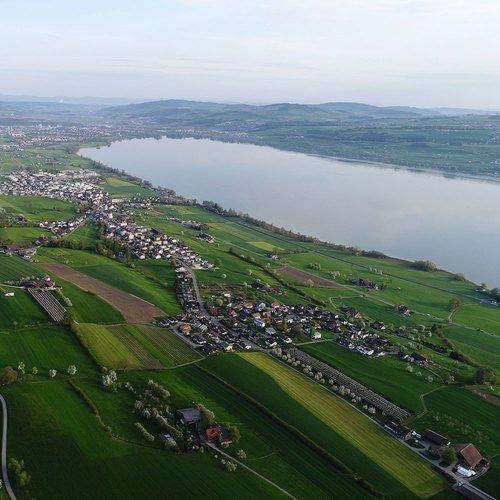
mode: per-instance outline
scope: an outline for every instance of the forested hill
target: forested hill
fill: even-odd
[[[320,104],[294,104],[286,103],[258,106],[254,105],[214,103],[174,100],[166,100],[103,108],[98,112],[101,118],[121,123],[139,123],[174,137],[194,136],[234,142],[238,141],[271,146],[286,150],[395,164],[404,166],[442,170],[452,173],[500,175],[500,114],[486,114],[482,111],[447,108],[426,109],[406,107],[380,107],[358,103],[336,102]]]

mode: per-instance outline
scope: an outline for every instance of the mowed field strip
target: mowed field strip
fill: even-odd
[[[42,263],[41,267],[61,278],[70,282],[76,285],[84,290],[92,292],[106,301],[119,310],[127,322],[134,323],[145,323],[150,322],[156,317],[164,316],[165,314],[161,309],[154,305],[129,293],[123,291],[73,269],[65,264],[55,263]]]

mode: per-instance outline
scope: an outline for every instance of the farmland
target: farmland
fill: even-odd
[[[417,414],[425,409],[420,396],[439,387],[438,383],[430,383],[425,380],[426,370],[422,370],[425,374],[420,378],[405,371],[405,363],[388,357],[372,359],[353,352],[337,344],[330,342],[302,345],[301,349],[357,380],[393,402]]]
[[[112,196],[117,198],[126,197],[126,198],[135,196],[150,197],[154,196],[155,192],[147,188],[138,185],[133,183],[126,180],[115,177],[109,177],[105,179],[105,183],[101,187],[106,191]]]
[[[51,236],[50,232],[46,230],[34,227],[27,227],[13,226],[15,227],[0,228],[0,244],[9,245],[29,246],[33,244],[36,239],[41,236]]]
[[[2,286],[3,290],[7,291],[14,292],[14,297],[5,297],[2,293],[0,296],[0,328],[16,328],[30,326],[49,322],[49,318],[44,311],[24,290],[17,288]]]
[[[264,498],[277,497],[274,489],[246,471],[240,470],[233,474],[226,474],[209,454],[173,454],[157,448],[132,444],[110,438],[100,426],[95,417],[77,393],[65,381],[56,379],[10,387],[4,392],[9,408],[10,419],[17,424],[10,427],[9,448],[11,456],[24,460],[32,479],[27,488],[19,489],[19,498],[64,498],[79,492],[85,497],[85,492],[91,492],[92,498],[108,496],[111,491],[119,498],[138,497],[160,498],[168,491],[172,497],[182,498],[188,492],[195,496],[216,495],[222,498],[234,497],[234,493],[243,498],[258,496]],[[207,475],[212,479],[206,482]]]
[[[77,324],[72,327],[75,334],[88,351],[94,360],[101,366],[113,369],[157,369],[162,368],[161,363],[155,358],[131,335],[127,331],[124,326],[119,325],[107,327],[103,325],[87,324]]]
[[[94,369],[84,350],[72,333],[65,328],[53,326],[37,326],[39,327],[26,328],[15,330],[0,330],[0,368],[8,365],[17,366],[20,361],[24,362],[28,372],[34,365],[38,368],[41,374],[47,376],[49,369],[55,369],[61,372],[65,373],[70,364],[76,365],[79,373],[87,373]]]
[[[156,306],[167,314],[178,314],[181,310],[173,289],[165,287],[142,275],[135,270],[121,263],[94,253],[77,250],[59,249],[51,249],[45,248],[39,253],[48,262],[59,262],[81,273],[108,284],[113,287],[140,298]]]
[[[76,212],[75,206],[68,202],[63,200],[48,198],[29,196],[14,196],[0,195],[0,206],[6,214],[17,215],[23,215],[28,222],[35,223],[43,221],[67,220],[75,216]]]
[[[39,276],[43,274],[39,267],[21,259],[21,258],[14,256],[7,256],[3,254],[0,254],[0,282],[14,281],[18,281],[22,278],[32,276]]]
[[[209,358],[204,362],[204,366],[265,406],[271,411],[329,451],[360,475],[368,477],[375,487],[381,488],[390,496],[411,493],[418,496],[427,497],[437,493],[445,487],[443,480],[424,462],[398,442],[388,439],[384,432],[373,423],[339,398],[328,394],[326,390],[300,374],[261,354],[242,354],[230,357]]]
[[[430,427],[446,436],[454,442],[474,442],[479,450],[486,455],[491,457],[500,454],[500,434],[497,423],[500,418],[500,407],[489,402],[462,387],[445,387],[423,397],[428,412],[415,420],[411,425],[420,430]]]
[[[162,363],[163,367],[168,368],[178,365],[189,363],[201,359],[201,355],[190,347],[176,335],[167,329],[149,325],[124,325],[123,328],[128,334],[134,338]]]

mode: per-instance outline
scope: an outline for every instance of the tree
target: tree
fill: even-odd
[[[449,304],[448,308],[450,312],[452,312],[456,310],[460,307],[462,303],[460,299],[457,297],[452,297],[449,302]]]
[[[17,381],[18,376],[18,372],[11,367],[13,366],[6,366],[3,370],[2,376],[0,380],[0,384],[3,385],[9,385]]]
[[[49,372],[49,376],[52,378],[56,377],[57,373],[58,372],[54,369],[50,369]]]
[[[213,263],[214,267],[218,268],[222,267],[222,263],[221,259],[217,258],[215,259],[214,259]]]
[[[241,437],[241,435],[240,431],[238,427],[234,425],[230,425],[228,428],[231,433],[232,439],[234,443],[238,443]]]
[[[291,327],[290,332],[290,336],[293,338],[298,336],[302,334],[303,332],[302,326],[300,323],[296,323]]]
[[[77,370],[76,366],[74,365],[69,365],[67,371],[70,376],[74,376],[76,374]]]
[[[442,462],[448,466],[454,464],[457,458],[455,449],[451,447],[446,447],[443,451],[441,456]]]
[[[494,384],[496,381],[496,375],[494,371],[490,369],[482,368],[478,368],[475,374],[474,380],[476,384]]]

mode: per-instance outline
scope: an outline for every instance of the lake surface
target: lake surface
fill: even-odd
[[[158,139],[137,139],[114,143],[109,147],[81,149],[80,154],[148,180],[154,184],[170,188],[189,198],[217,201],[225,207],[245,212],[278,225],[333,242],[379,250],[389,255],[410,259],[427,259],[452,272],[461,272],[478,283],[484,281],[492,286],[500,286],[500,183],[448,177],[442,175],[317,157],[246,144],[232,144],[207,140],[162,138]]]

